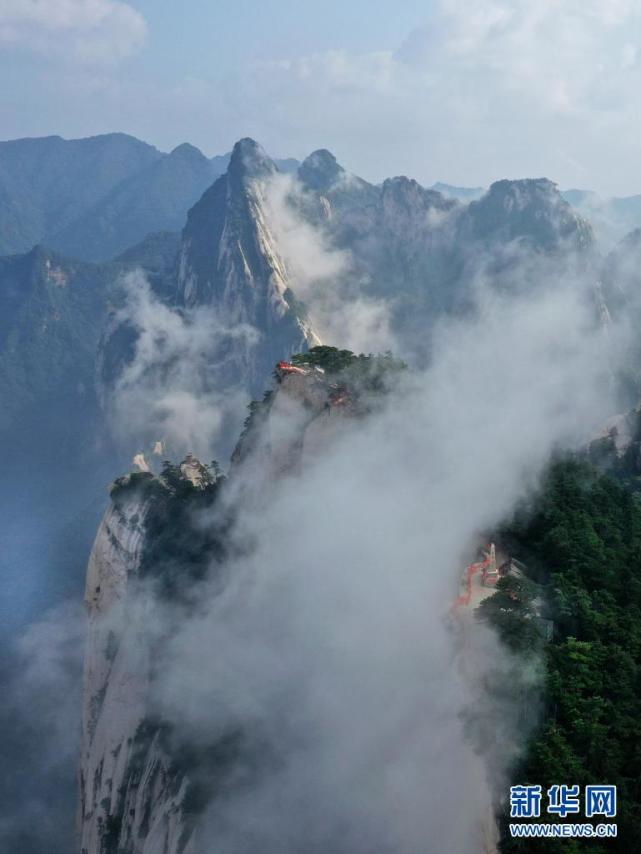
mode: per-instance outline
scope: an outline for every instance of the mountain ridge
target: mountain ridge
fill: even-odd
[[[207,157],[192,143],[182,143],[167,153],[126,133],[115,132],[77,139],[67,139],[56,135],[0,141],[0,255],[22,253],[41,243],[83,260],[104,261],[123,251],[150,231],[177,230],[182,226],[188,210],[215,178],[226,170],[230,154]],[[286,159],[279,161],[286,172],[297,168],[297,161]]]

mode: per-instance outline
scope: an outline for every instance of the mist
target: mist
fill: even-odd
[[[156,441],[162,441],[167,453],[180,456],[192,451],[207,460],[215,457],[223,459],[229,455],[245,414],[247,391],[234,376],[236,366],[229,352],[232,345],[238,345],[250,354],[259,337],[258,331],[246,324],[228,324],[214,308],[204,307],[181,311],[162,302],[153,292],[143,272],[139,270],[124,277],[122,284],[125,300],[115,319],[115,328],[126,327],[135,331],[132,358],[124,366],[108,395],[107,412],[114,436],[133,453],[151,451]]]
[[[312,327],[323,343],[360,352],[369,351],[375,343],[377,351],[383,352],[391,348],[396,342],[390,327],[391,319],[390,304],[366,293],[367,276],[357,267],[351,251],[334,246],[324,227],[330,214],[301,184],[295,176],[276,173],[265,184],[264,191],[269,220],[298,298],[303,301],[308,311]]]
[[[475,317],[438,324],[434,360],[427,371],[411,373],[391,394],[383,410],[364,419],[340,418],[322,452],[302,453],[302,469],[256,491],[256,464],[239,473],[229,500],[237,504],[236,540],[242,556],[226,568],[227,586],[201,590],[199,612],[172,632],[155,698],[158,711],[184,737],[204,745],[239,728],[248,738],[244,761],[209,808],[201,830],[204,849],[226,852],[413,852],[419,850],[478,851],[493,834],[492,802],[527,734],[517,729],[518,709],[481,707],[478,687],[497,669],[519,674],[527,683],[536,678],[536,664],[514,662],[489,630],[470,622],[471,646],[488,654],[472,656],[459,649],[449,616],[463,566],[473,554],[481,532],[490,530],[510,513],[516,502],[535,494],[541,474],[553,451],[582,444],[613,409],[606,338],[585,290],[569,279],[563,288],[542,285],[535,294],[483,293]],[[502,731],[489,745],[473,745],[464,735],[464,720],[481,713],[484,727]],[[153,621],[170,618],[159,608]],[[473,660],[474,679],[464,675]]]
[[[75,801],[77,794],[76,770],[79,749],[82,702],[82,665],[85,637],[85,621],[80,603],[56,605],[8,644],[0,666],[3,688],[0,704],[0,724],[5,772],[0,790],[3,805],[0,820],[0,849],[25,854],[62,853],[73,850]]]

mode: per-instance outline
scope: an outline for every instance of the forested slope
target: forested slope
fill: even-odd
[[[618,839],[600,843],[595,840],[510,840],[505,833],[501,851],[580,852],[641,851],[641,638],[641,503],[624,483],[607,474],[603,474],[584,459],[568,458],[553,463],[534,511],[523,508],[502,532],[503,541],[527,561],[532,580],[543,585],[550,615],[554,622],[554,636],[548,644],[540,642],[546,670],[544,708],[541,724],[532,736],[519,766],[514,769],[513,783],[542,785],[544,791],[553,784],[615,784],[618,791]],[[513,580],[500,581],[501,589],[484,608],[510,646],[519,646],[515,625],[528,626],[528,584],[515,591]],[[532,631],[523,631],[521,646],[532,648]],[[553,820],[553,816],[545,816],[545,796],[540,821]],[[583,815],[568,820],[584,821]],[[509,818],[504,815],[504,832]]]

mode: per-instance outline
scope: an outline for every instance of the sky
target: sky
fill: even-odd
[[[357,0],[304,4],[291,0],[179,3],[153,0],[0,0],[0,139],[55,134],[72,138],[117,130],[133,134],[166,150],[188,140],[210,155],[225,153],[240,136],[254,136],[272,155],[302,157],[318,147],[330,148],[345,167],[373,181],[404,173],[426,184],[439,181],[482,187],[501,177],[548,177],[565,187],[592,188],[608,196],[641,193],[640,112],[636,104],[641,85],[641,5],[635,0],[513,0]]]

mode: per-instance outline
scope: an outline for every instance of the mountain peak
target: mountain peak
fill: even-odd
[[[204,154],[195,146],[189,143],[185,142],[178,145],[171,151],[169,156],[181,158],[189,161],[198,163],[207,160]]]
[[[298,171],[299,178],[307,187],[321,192],[332,187],[345,172],[331,152],[326,149],[318,149],[310,154],[302,163]]]
[[[524,178],[512,179],[504,178],[499,181],[495,181],[485,195],[474,204],[491,206],[496,205],[504,207],[506,211],[523,211],[529,209],[546,208],[550,205],[565,207],[567,203],[563,199],[557,185],[548,178]]]
[[[587,248],[594,242],[591,226],[576,213],[562,196],[556,184],[547,178],[514,180],[504,179],[493,183],[486,194],[477,201],[471,202],[468,211],[478,237],[486,237],[491,234],[502,235],[502,239],[512,239],[526,236],[539,248],[552,250],[558,247],[561,241],[572,240],[578,248]]]
[[[503,179],[492,183],[486,195],[486,199],[494,199],[505,202],[509,199],[520,209],[532,204],[541,203],[552,199],[556,202],[562,201],[557,185],[552,181],[546,178],[529,178],[527,179]]]
[[[232,176],[241,178],[248,177],[252,178],[268,176],[278,171],[274,163],[259,144],[254,140],[247,137],[236,142],[233,148],[227,172]]]

